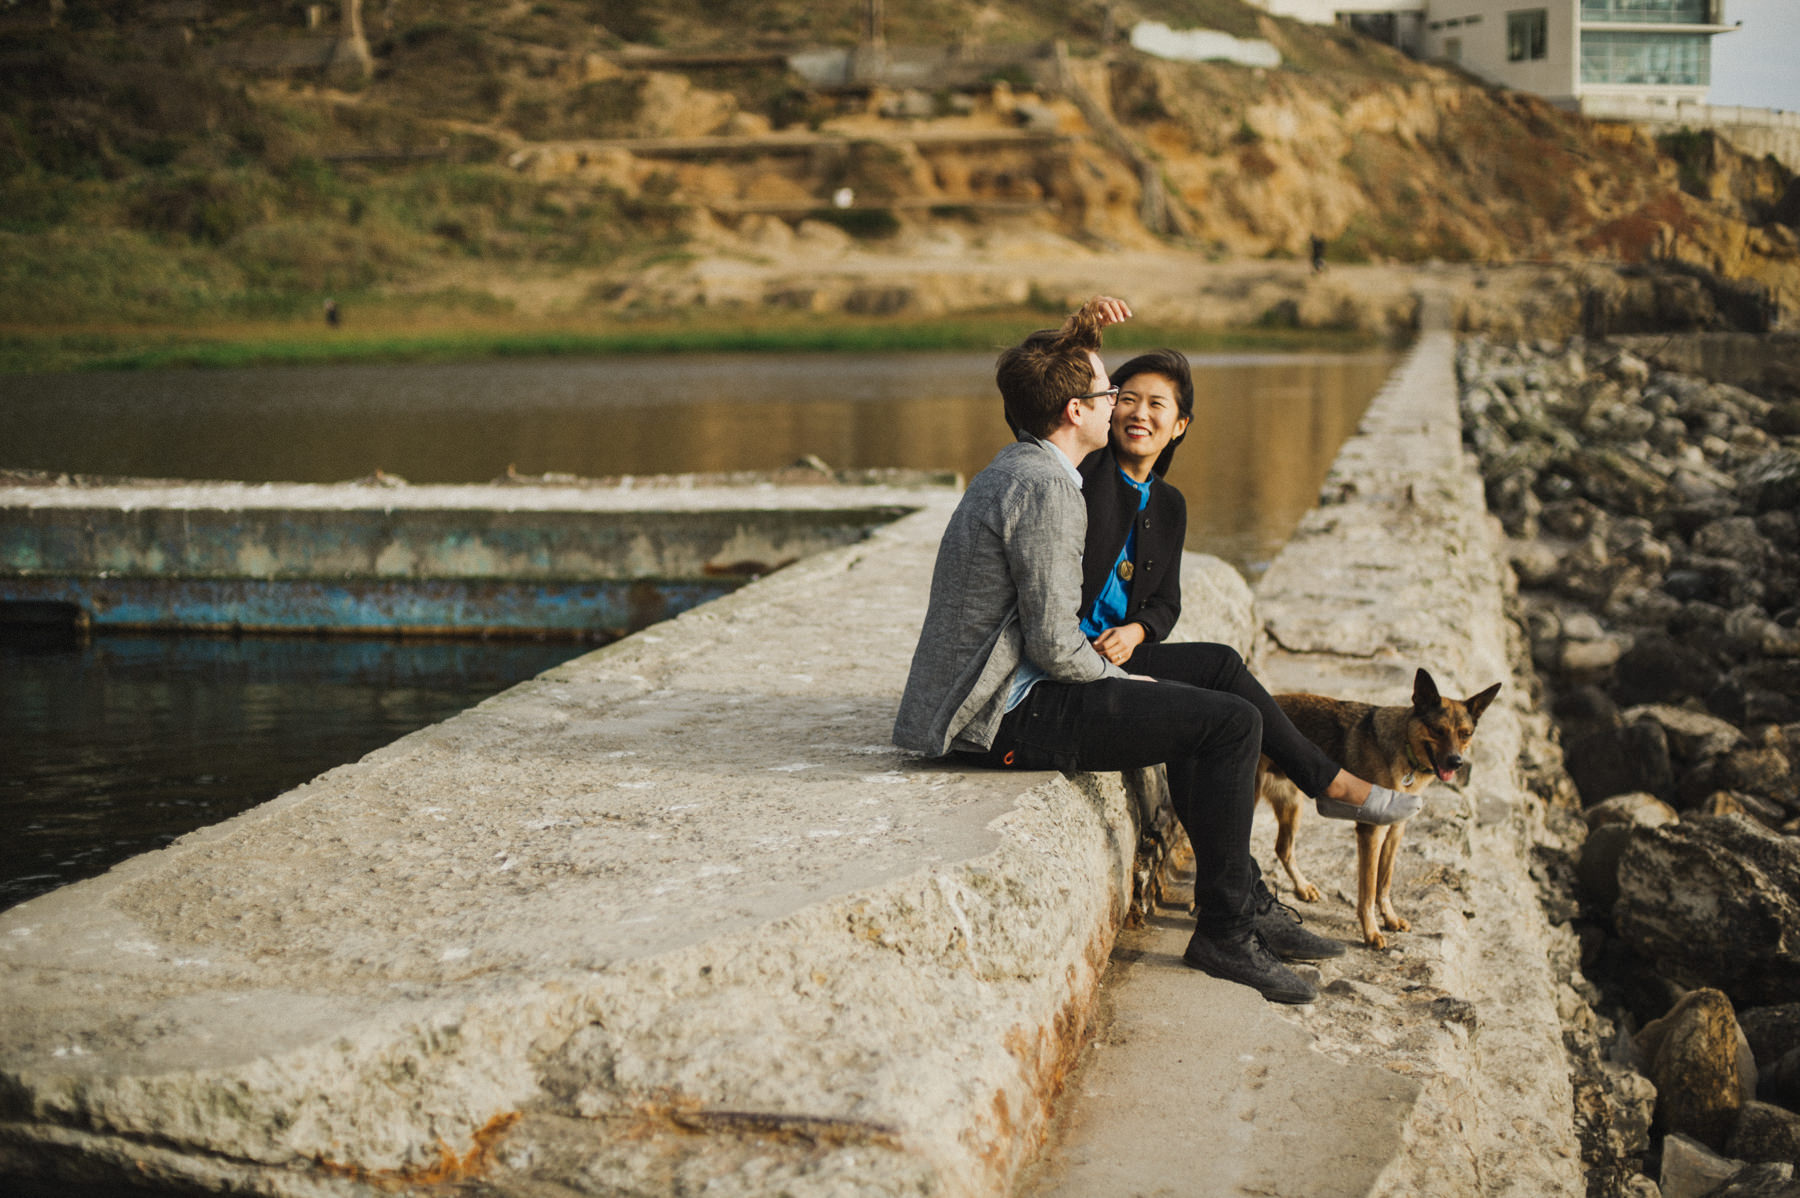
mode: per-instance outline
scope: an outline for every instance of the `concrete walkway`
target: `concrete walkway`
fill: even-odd
[[[1384,952],[1362,948],[1354,916],[1354,834],[1309,813],[1300,830],[1300,860],[1325,897],[1304,909],[1309,926],[1352,947],[1316,970],[1323,998],[1308,1008],[1280,1008],[1180,964],[1192,920],[1174,908],[1121,935],[1105,978],[1095,1040],[1071,1079],[1050,1145],[1020,1192],[1032,1198],[1106,1196],[1578,1195],[1584,1192],[1558,1008],[1561,937],[1545,924],[1528,871],[1539,805],[1521,783],[1519,760],[1529,712],[1511,671],[1503,604],[1506,576],[1475,471],[1462,457],[1449,334],[1426,334],[1372,406],[1324,484],[1329,503],[1311,513],[1257,590],[1262,634],[1253,667],[1272,691],[1305,690],[1385,704],[1409,702],[1414,669],[1427,666],[1448,694],[1467,695],[1497,680],[1508,684],[1480,725],[1469,787],[1433,786],[1424,813],[1409,822],[1393,896],[1413,927]],[[1291,901],[1273,856],[1273,820],[1262,810],[1255,845],[1270,881]]]

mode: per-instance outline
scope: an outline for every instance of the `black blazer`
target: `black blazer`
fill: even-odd
[[[1121,477],[1110,445],[1091,454],[1080,464],[1088,521],[1083,556],[1083,583],[1080,616],[1087,617],[1124,545],[1135,518],[1137,529],[1136,555],[1128,588],[1127,620],[1140,623],[1147,630],[1147,643],[1164,641],[1180,616],[1180,568],[1186,521],[1185,499],[1180,491],[1153,473],[1148,505],[1142,513],[1137,513],[1138,492]]]

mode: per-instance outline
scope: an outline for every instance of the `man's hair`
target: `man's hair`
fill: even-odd
[[[1015,432],[1023,430],[1041,438],[1056,430],[1067,400],[1090,391],[1094,372],[1088,353],[1100,349],[1102,325],[1095,298],[1069,317],[1059,329],[1034,331],[1021,343],[1002,352],[996,363],[996,381],[1002,396],[1007,423]]]
[[[1190,366],[1184,355],[1171,349],[1157,349],[1134,357],[1116,369],[1112,375],[1113,381],[1123,389],[1135,376],[1149,374],[1165,377],[1174,385],[1180,417],[1192,420],[1194,409],[1194,392]],[[1185,437],[1185,429],[1166,445],[1151,469],[1159,477],[1166,474],[1176,448]]]

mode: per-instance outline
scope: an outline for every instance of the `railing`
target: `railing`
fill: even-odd
[[[1581,0],[1581,20],[1587,22],[1662,24],[1711,24],[1715,21],[1714,0]]]

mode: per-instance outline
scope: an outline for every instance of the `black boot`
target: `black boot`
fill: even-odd
[[[1278,900],[1265,884],[1259,882],[1253,914],[1255,930],[1262,935],[1270,950],[1281,959],[1291,961],[1316,961],[1344,955],[1346,949],[1342,942],[1323,937],[1306,930],[1297,911]]]
[[[1252,987],[1270,1001],[1293,1004],[1311,1003],[1318,998],[1317,990],[1307,981],[1281,963],[1270,950],[1259,933],[1253,930],[1230,939],[1213,939],[1197,929],[1184,954],[1184,960],[1191,966],[1214,977]]]

